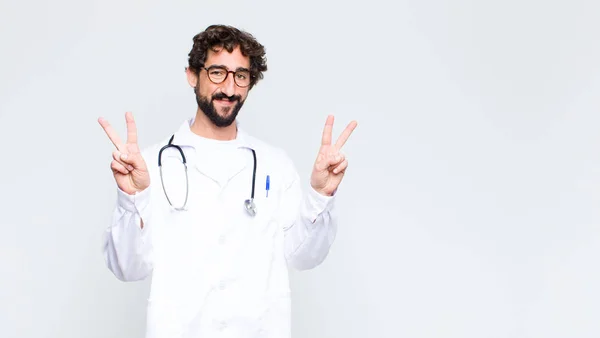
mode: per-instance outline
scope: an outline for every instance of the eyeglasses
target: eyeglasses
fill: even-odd
[[[245,69],[239,69],[235,71],[228,70],[224,67],[220,66],[211,66],[209,67],[200,67],[207,71],[208,77],[210,81],[216,84],[219,84],[225,81],[230,73],[232,73],[234,78],[235,83],[240,87],[249,87],[251,80],[251,74],[249,70]]]

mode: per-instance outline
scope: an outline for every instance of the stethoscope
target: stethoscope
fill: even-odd
[[[160,150],[158,156],[158,164],[159,168],[162,187],[166,198],[171,207],[178,211],[182,211],[186,210],[189,192],[189,188],[188,171],[186,158],[180,146],[172,143],[174,136],[173,134],[167,145],[163,146]],[[182,158],[186,179],[186,192],[185,199],[184,203],[182,207],[175,207],[172,203],[166,191],[163,179],[162,166],[162,151],[171,147],[172,147],[178,150]],[[252,151],[254,164],[253,167],[253,174],[252,181],[251,198],[244,200],[244,206],[246,210],[251,216],[256,216],[257,210],[254,200],[255,184],[257,164],[256,154],[254,149],[248,148]]]

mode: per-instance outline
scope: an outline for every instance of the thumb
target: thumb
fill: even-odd
[[[142,159],[140,154],[138,153],[129,153],[131,154],[122,153],[120,157],[121,160],[127,164],[133,165],[134,169],[139,169],[143,167],[143,159]]]
[[[344,161],[345,157],[342,154],[338,153],[329,153],[327,154],[323,154],[319,155],[319,157],[316,164],[315,163],[315,168],[320,171],[324,171],[333,166],[335,166]]]
[[[320,154],[317,158],[314,168],[318,171],[325,171],[329,166],[329,162],[327,156]]]

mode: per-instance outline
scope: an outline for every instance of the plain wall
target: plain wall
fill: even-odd
[[[0,136],[3,159],[0,168],[0,337],[99,338],[143,337],[148,282],[122,283],[104,265],[100,242],[116,202],[115,183],[109,168],[113,147],[96,120],[104,115],[125,138],[125,111],[132,111],[137,121],[140,146],[147,146],[164,138],[195,112],[195,100],[183,74],[193,36],[211,23],[227,23],[250,31],[266,46],[269,70],[251,94],[239,117],[248,131],[289,151],[307,185],[327,113],[336,115],[335,136],[354,118],[360,123],[344,149],[351,163],[336,200],[340,218],[338,238],[327,261],[315,270],[293,274],[293,337],[398,338],[600,337],[600,46],[598,42],[600,3],[592,0],[548,1],[403,0],[395,1],[208,2],[204,1],[4,1],[0,2]]]

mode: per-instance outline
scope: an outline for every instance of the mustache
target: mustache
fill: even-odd
[[[236,95],[228,96],[223,93],[217,93],[212,96],[212,100],[227,100],[230,102],[239,101],[237,102],[241,101],[241,97],[240,95]]]

